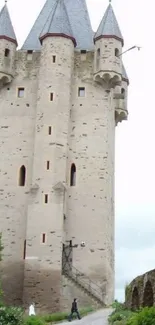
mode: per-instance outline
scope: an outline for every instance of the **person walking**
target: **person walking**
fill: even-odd
[[[72,303],[71,312],[71,314],[69,316],[69,321],[73,320],[72,319],[73,314],[76,313],[77,316],[80,321],[81,317],[78,310],[77,300],[75,297]]]

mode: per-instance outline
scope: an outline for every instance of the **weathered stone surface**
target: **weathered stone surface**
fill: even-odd
[[[149,306],[150,307],[154,305],[155,305],[155,298],[154,300],[155,294],[155,270],[152,270],[136,278],[127,286],[126,291],[125,303],[127,307],[132,309],[135,310],[141,307]]]

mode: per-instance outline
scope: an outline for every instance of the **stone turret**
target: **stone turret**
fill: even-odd
[[[122,76],[122,63],[121,58],[122,48],[124,43],[123,41],[123,37],[120,30],[111,4],[109,4],[104,16],[94,37],[95,48],[94,65],[94,77],[95,81],[102,83],[106,83],[109,88],[114,87],[121,84]]]
[[[17,42],[15,34],[10,17],[8,10],[7,5],[5,4],[0,13],[0,89],[4,85],[11,82],[14,76],[14,70],[15,56],[17,44]]]
[[[51,264],[51,253],[50,248],[53,244],[52,230],[48,236],[48,243],[49,247],[48,252],[44,246],[44,252],[35,266],[33,261],[27,261],[25,269],[24,304],[29,304],[31,300],[30,291],[26,284],[30,276],[41,270],[42,273],[47,274],[48,280],[48,289],[44,291],[44,282],[41,284],[36,284],[36,290],[40,290],[42,284],[42,290],[41,295],[44,302],[51,294],[51,287],[57,287],[56,292],[59,301],[60,300],[61,278],[62,266],[61,264],[62,258],[63,224],[64,206],[64,193],[66,182],[68,138],[68,134],[71,105],[71,95],[72,79],[74,63],[74,48],[76,45],[76,40],[73,35],[65,5],[63,0],[57,0],[54,7],[51,11],[44,27],[40,35],[41,51],[39,74],[37,112],[35,136],[35,143],[33,167],[32,184],[38,184],[38,189],[36,193],[37,207],[35,200],[30,206],[28,217],[27,242],[31,245],[26,249],[29,256],[38,254],[37,249],[37,245],[38,237],[43,230],[46,235],[49,232],[50,224],[53,224],[52,229],[57,235],[52,258],[52,267]],[[35,228],[35,236],[32,240],[31,230],[37,222],[38,218],[43,221]],[[45,308],[51,308],[51,300],[49,298]],[[48,162],[48,168],[43,168],[42,161]],[[45,213],[46,219],[46,224],[42,217]],[[32,269],[31,274],[26,269]],[[50,175],[53,169],[53,176]]]

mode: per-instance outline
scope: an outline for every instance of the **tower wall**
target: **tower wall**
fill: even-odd
[[[60,189],[56,190],[53,188],[57,183],[66,184],[66,168],[69,120],[71,104],[71,89],[73,68],[74,48],[73,42],[69,39],[61,37],[49,37],[43,40],[41,54],[38,89],[37,100],[37,106],[35,136],[34,155],[33,164],[32,187],[36,185],[37,189],[32,192],[28,208],[27,231],[27,248],[25,266],[24,291],[23,300],[26,307],[34,300],[38,308],[42,307],[42,311],[59,310],[61,305],[61,283],[62,261],[63,224],[64,202],[64,191]],[[48,195],[48,203],[45,203],[45,194]],[[49,161],[50,166],[47,171],[47,161]],[[43,234],[45,234],[45,243],[43,243]],[[51,92],[53,99],[51,101]],[[49,126],[51,128],[49,135]],[[53,55],[55,58],[53,63]]]
[[[35,110],[37,81],[35,76],[37,73],[37,64],[33,62],[28,71],[25,53],[16,53],[16,62],[15,66],[16,76],[12,83],[4,87],[0,91],[0,158],[0,175],[1,179],[0,192],[0,232],[2,232],[2,239],[4,247],[4,255],[1,263],[2,275],[2,283],[4,291],[4,297],[7,303],[17,305],[21,305],[22,301],[23,286],[24,264],[23,256],[24,252],[24,241],[26,234],[26,222],[29,191],[31,180],[32,161],[33,151],[33,139],[35,116]],[[19,170],[23,164],[26,169],[26,181],[24,187],[19,186]],[[17,98],[18,87],[25,87],[25,93],[23,98]]]
[[[91,52],[87,57],[86,61],[80,63],[80,55],[77,54],[75,65],[74,76],[72,87],[72,102],[71,119],[69,143],[68,170],[68,186],[70,182],[70,167],[73,162],[76,166],[76,186],[69,186],[68,190],[66,219],[65,225],[67,240],[72,240],[73,246],[78,244],[78,248],[73,248],[73,266],[89,277],[93,281],[101,287],[105,303],[112,303],[114,296],[114,151],[115,129],[114,113],[113,92],[107,93],[102,86],[95,84],[91,78],[93,74],[93,57]],[[85,97],[78,97],[78,87],[85,87]],[[85,247],[80,247],[83,240],[85,243]]]

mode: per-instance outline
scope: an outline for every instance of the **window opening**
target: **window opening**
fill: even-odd
[[[44,201],[46,205],[48,202],[48,194],[45,194]]]
[[[51,169],[50,168],[50,161],[47,161],[47,170]]]
[[[24,261],[26,257],[26,239],[24,242],[24,247],[23,256]]]
[[[19,186],[25,186],[26,176],[26,169],[24,165],[22,166],[21,167],[19,173]]]
[[[76,168],[75,164],[72,164],[71,168],[70,177],[70,186],[75,186],[76,184]]]
[[[86,54],[88,52],[85,50],[81,50],[81,54]]]
[[[96,61],[97,69],[99,69],[100,63],[100,48],[98,48],[97,51],[97,60]]]
[[[42,235],[42,243],[45,243],[46,241],[46,234],[44,232]]]
[[[5,50],[5,57],[9,57],[10,53],[10,51],[7,47]]]
[[[53,101],[54,99],[54,94],[52,93],[50,93],[50,101]]]
[[[52,58],[54,64],[56,62],[56,58],[55,54]]]
[[[52,127],[50,125],[48,129],[48,134],[51,135],[52,133]]]
[[[78,96],[81,97],[85,97],[85,87],[79,87],[78,90]]]
[[[119,57],[119,51],[116,47],[115,52],[115,56],[118,57]]]
[[[23,98],[24,96],[24,90],[26,89],[22,88],[18,88],[18,98]]]
[[[30,60],[28,61],[32,60],[33,55],[33,51],[32,50],[28,50],[27,53],[27,60]]]

